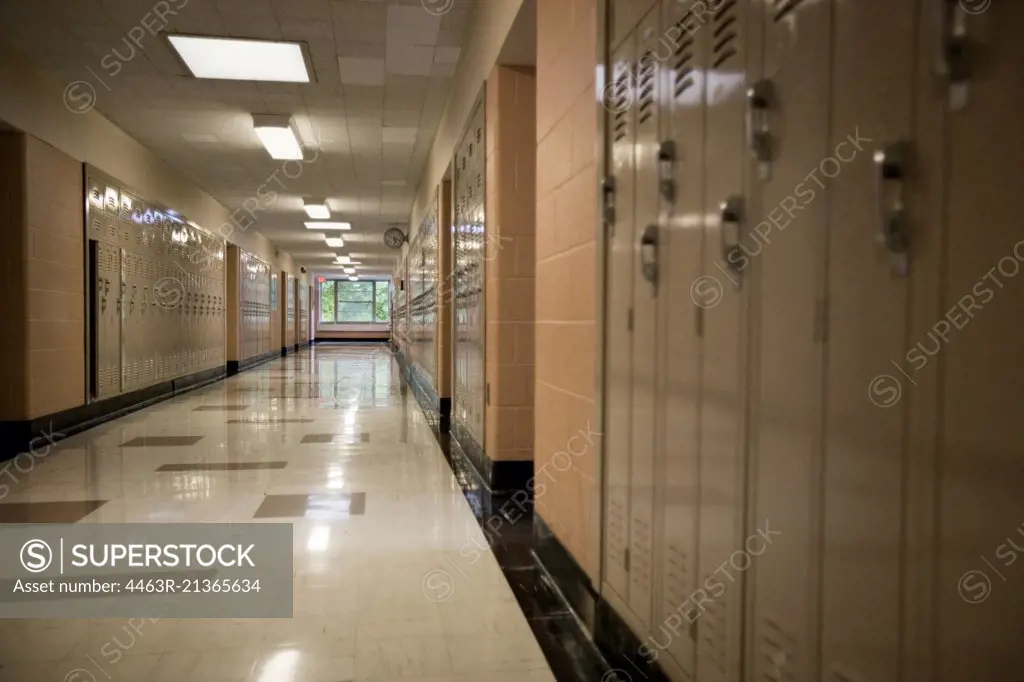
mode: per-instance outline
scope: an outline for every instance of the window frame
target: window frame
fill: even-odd
[[[342,279],[328,278],[318,283],[318,304],[320,324],[352,325],[356,324],[369,325],[390,325],[391,293],[390,280],[372,279],[361,279],[354,283],[347,278]],[[368,283],[372,284],[369,301],[370,309],[370,321],[345,319],[339,317],[341,309],[339,304],[343,302],[348,303],[363,303],[363,301],[339,301],[340,290],[347,285],[357,283]],[[323,299],[324,285],[332,283],[334,310],[334,320],[323,320]],[[377,318],[376,311],[378,293],[382,287],[387,292],[388,302],[386,309],[387,318],[382,320]]]

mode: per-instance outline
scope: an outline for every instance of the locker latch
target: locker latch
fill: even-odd
[[[743,217],[743,198],[738,195],[732,195],[720,204],[720,239],[721,253],[727,267],[740,274],[743,268],[740,242]],[[731,228],[735,238],[730,240],[727,236]]]
[[[601,186],[603,209],[604,222],[611,233],[614,233],[615,216],[615,180],[614,176],[608,176],[602,181]]]
[[[659,187],[659,193],[664,201],[674,204],[675,196],[674,164],[676,157],[676,149],[674,140],[666,140],[661,142],[657,155]]]
[[[906,276],[909,268],[909,245],[908,224],[904,201],[904,185],[908,152],[907,142],[900,141],[885,146],[874,153],[874,159],[877,169],[877,196],[880,228],[877,239],[888,251],[893,269],[899,277]]]
[[[641,236],[640,243],[640,256],[642,273],[644,278],[653,285],[656,294],[658,283],[658,237],[659,229],[658,225],[652,223],[645,228]]]
[[[957,0],[947,0],[944,10],[944,32],[941,61],[943,74],[948,82],[950,108],[955,111],[963,109],[968,102],[968,84],[973,72],[969,39],[966,34],[966,13],[962,3]]]
[[[771,118],[770,114],[775,104],[775,87],[773,81],[765,79],[753,82],[747,90],[747,114],[746,123],[749,148],[758,165],[758,175],[761,180],[769,180],[771,175],[771,163],[774,153],[774,142],[771,130]]]

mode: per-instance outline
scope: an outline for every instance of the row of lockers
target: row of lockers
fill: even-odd
[[[1024,369],[1019,357],[1024,284],[1014,279],[1024,258],[1022,235],[1024,132],[1018,121],[1024,98],[1024,3],[936,0],[612,0],[607,118],[605,376],[603,593],[642,640],[641,657],[655,659],[675,681],[972,682],[1020,679],[1024,575],[1016,565],[1024,479],[1017,428]]]
[[[260,258],[242,249],[239,255],[239,313],[241,328],[241,342],[242,360],[273,351],[271,321],[271,266]]]
[[[484,266],[484,228],[486,224],[485,195],[485,101],[481,98],[455,151],[454,157],[453,198],[454,228],[452,234],[454,256],[451,287],[453,323],[453,380],[452,417],[457,427],[464,429],[480,444],[484,444],[484,430],[486,387],[484,356],[485,322],[482,289]],[[464,229],[472,224],[480,229]]]

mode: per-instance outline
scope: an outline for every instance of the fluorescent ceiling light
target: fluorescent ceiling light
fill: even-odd
[[[344,273],[351,275],[356,273],[356,268],[352,267],[348,267],[344,268]]]
[[[310,75],[301,43],[216,37],[176,35],[172,34],[166,37],[194,78],[257,81],[310,83]]]
[[[300,141],[290,116],[284,115],[275,115],[253,114],[253,123],[256,134],[272,158],[278,160],[301,160],[303,156]]]
[[[350,222],[319,221],[313,222],[307,221],[304,224],[307,229],[316,230],[350,230],[352,226]]]
[[[330,218],[330,211],[324,199],[304,199],[304,208],[309,218],[319,220],[324,220]]]
[[[343,239],[339,238],[326,238],[326,243],[328,247],[335,248],[340,248],[344,247],[344,243]]]
[[[351,257],[349,256],[337,256],[335,262],[343,264],[350,264],[351,262]]]
[[[348,278],[351,281],[358,281],[360,277],[353,275]]]

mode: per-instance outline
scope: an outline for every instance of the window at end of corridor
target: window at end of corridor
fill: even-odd
[[[320,322],[325,323],[388,323],[390,318],[390,281],[361,280],[353,282],[348,280],[326,280],[320,283]]]

